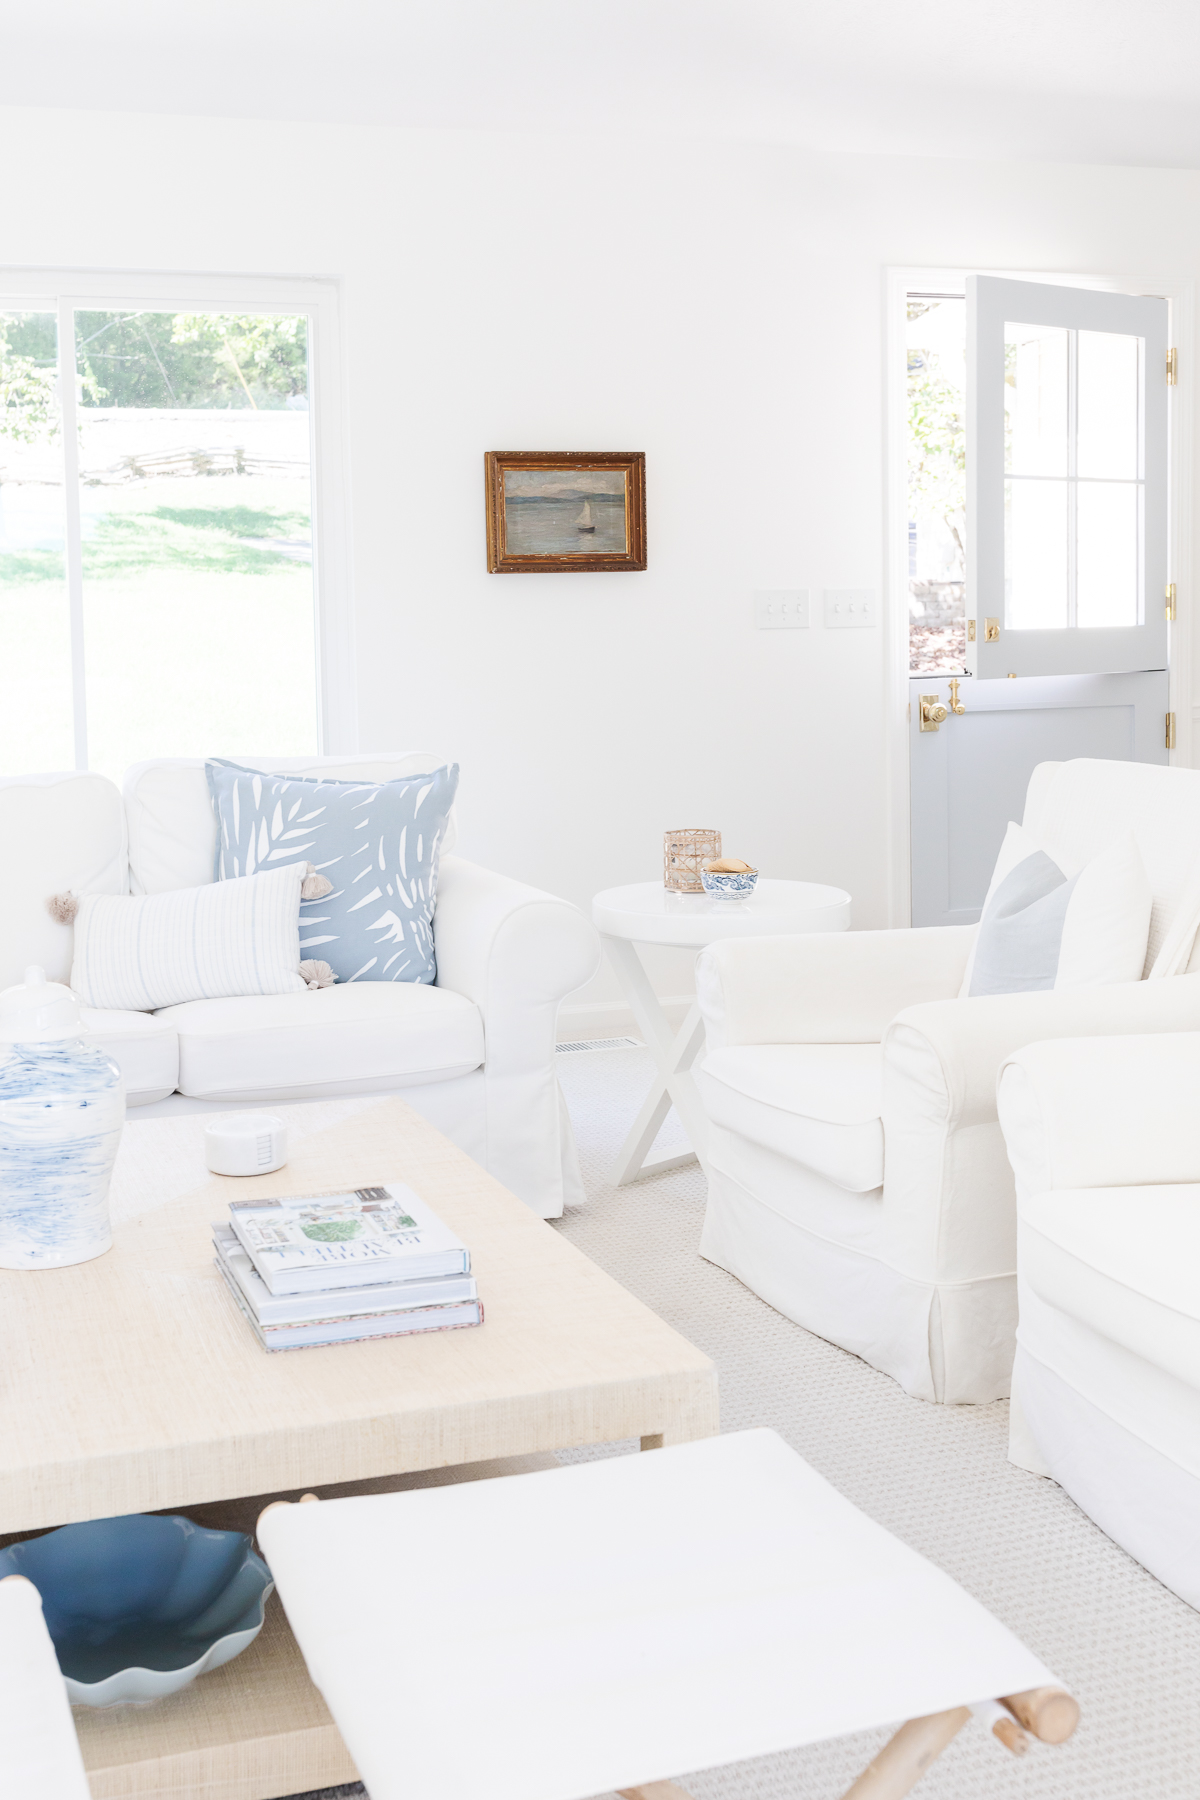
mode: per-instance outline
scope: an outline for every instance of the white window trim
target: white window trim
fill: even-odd
[[[886,887],[889,925],[906,926],[911,923],[909,668],[907,485],[907,377],[905,297],[909,290],[965,291],[965,270],[896,265],[885,270],[884,299],[885,376],[886,656],[885,777],[887,809]],[[1179,373],[1169,409],[1169,566],[1177,595],[1176,620],[1171,628],[1168,668],[1169,709],[1176,714],[1176,747],[1169,758],[1172,765],[1194,767],[1194,749],[1200,738],[1200,706],[1193,701],[1193,454],[1195,282],[1176,277],[1101,277],[1063,272],[981,268],[972,272],[1013,279],[1161,296],[1169,300],[1169,343],[1178,350]]]
[[[176,311],[232,310],[243,312],[302,311],[309,320],[309,413],[317,699],[317,740],[321,754],[351,754],[359,748],[357,681],[352,587],[350,513],[344,421],[344,377],[340,338],[340,294],[336,280],[239,275],[159,274],[106,271],[0,269],[0,308],[56,311],[59,318],[60,387],[62,393],[66,505],[78,512],[77,439],[74,432],[75,382],[61,378],[74,348],[64,327],[73,307],[98,305]],[[81,572],[68,566],[68,593],[71,608],[77,756],[84,746],[82,602]]]

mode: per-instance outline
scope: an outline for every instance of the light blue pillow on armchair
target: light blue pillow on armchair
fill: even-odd
[[[300,905],[301,958],[327,961],[338,981],[378,980],[432,983],[437,979],[433,930],[440,848],[458,784],[458,764],[448,765],[417,775],[376,783],[269,774],[214,759],[205,764],[218,829],[215,880],[231,879],[296,862],[309,862],[332,883],[332,892]]]

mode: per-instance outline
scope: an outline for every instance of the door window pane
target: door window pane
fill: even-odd
[[[1077,548],[1077,624],[1082,627],[1136,626],[1139,619],[1139,487],[1133,483],[1081,482],[1078,487]]]
[[[907,412],[908,584],[910,624],[910,667],[912,671],[965,671],[965,348],[966,312],[964,295],[911,294],[907,298]]]
[[[1069,417],[1069,335],[1066,329],[1008,323],[1005,327],[1006,470],[1022,476],[1065,477],[1068,473]]]
[[[1133,626],[1142,618],[1141,572],[1143,342],[1134,336],[1007,323],[1005,327],[1006,625],[1023,630]]]
[[[0,718],[0,775],[71,770],[75,765],[70,629],[65,567],[65,527],[62,444],[57,387],[57,331],[54,311],[0,311]]]
[[[118,778],[131,762],[156,756],[306,754],[317,748],[309,449],[307,321],[303,314],[170,313],[126,310],[75,312],[83,554],[83,597],[89,764]]]
[[[1066,482],[1032,481],[1010,481],[1005,484],[1005,513],[1006,617],[1009,628],[1029,630],[1059,628],[1068,626],[1068,490]]]
[[[1140,473],[1139,382],[1139,339],[1118,334],[1080,331],[1078,335],[1078,433],[1077,474],[1082,478],[1136,480]]]

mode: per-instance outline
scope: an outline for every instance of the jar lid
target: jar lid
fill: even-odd
[[[62,984],[47,981],[44,968],[33,966],[26,970],[23,984],[0,991],[0,1041],[16,1043],[43,1042],[77,1038],[87,1030],[81,1019],[79,1000],[70,988]]]

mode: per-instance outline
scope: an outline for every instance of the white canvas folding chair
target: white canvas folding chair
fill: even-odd
[[[91,1800],[65,1686],[45,1622],[39,1592],[24,1576],[12,1575],[0,1580],[0,1794],[21,1800]]]
[[[615,1789],[646,1800],[682,1795],[667,1777],[903,1720],[908,1721],[849,1792],[858,1800],[893,1800],[905,1792],[978,1707],[1012,1748],[1026,1744],[1017,1718],[1049,1742],[1071,1735],[1079,1709],[1035,1656],[957,1584],[855,1509],[771,1431],[761,1430],[534,1474],[311,1505],[275,1504],[261,1515],[258,1534],[298,1643],[373,1800],[577,1800]]]

